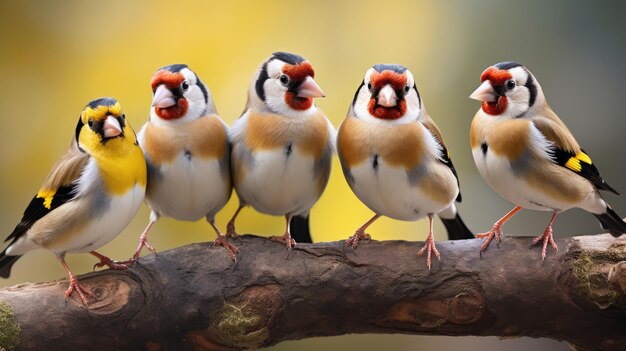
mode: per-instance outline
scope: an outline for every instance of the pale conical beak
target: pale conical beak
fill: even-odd
[[[153,97],[152,104],[153,107],[166,108],[175,105],[176,103],[174,96],[170,90],[164,85],[160,85],[156,90]]]
[[[485,80],[469,97],[476,100],[480,101],[491,102],[495,102],[497,99],[496,94],[491,84],[488,80]]]
[[[308,76],[299,86],[297,92],[297,97],[306,98],[314,98],[325,97],[324,93],[319,86],[312,77]]]
[[[111,138],[119,136],[122,132],[122,130],[119,122],[116,118],[112,116],[108,116],[104,122],[103,127],[104,138]]]
[[[395,90],[388,84],[387,84],[379,91],[377,104],[386,107],[392,107],[397,105],[397,96]]]

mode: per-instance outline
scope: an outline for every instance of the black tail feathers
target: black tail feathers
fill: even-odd
[[[603,228],[609,231],[614,237],[618,237],[626,233],[626,224],[618,214],[609,207],[607,207],[607,212],[604,214],[594,214],[600,222]]]
[[[292,216],[290,223],[290,227],[291,237],[298,243],[313,243],[311,236],[309,226],[309,219],[308,214],[306,217],[298,216]]]
[[[440,217],[443,223],[447,230],[449,240],[455,240],[470,239],[474,238],[474,234],[470,231],[461,218],[458,213],[453,219],[445,219]]]
[[[4,251],[0,253],[0,277],[5,278],[9,278],[11,271],[11,269],[13,265],[21,256],[7,256],[5,252],[6,252],[6,248]]]

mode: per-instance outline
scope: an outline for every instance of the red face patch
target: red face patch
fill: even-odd
[[[512,76],[510,72],[506,70],[501,70],[493,66],[486,69],[481,75],[480,81],[483,82],[486,80],[489,80],[493,86],[497,86],[504,85],[506,81],[512,78]]]
[[[493,87],[500,87],[504,85],[512,76],[510,72],[506,70],[501,70],[496,67],[492,66],[484,71],[481,75],[480,81],[483,82],[487,79]],[[500,95],[495,102],[488,102],[484,101],[482,104],[482,108],[485,113],[492,115],[499,115],[506,110],[508,104],[508,100],[506,96]]]
[[[292,83],[290,84],[300,85],[309,75],[312,79],[314,76],[314,71],[312,66],[307,60],[296,65],[285,64],[282,70],[283,73],[288,76]],[[309,109],[313,103],[313,98],[305,98],[297,97],[295,92],[287,91],[285,94],[285,103],[293,109],[303,111]]]
[[[483,101],[482,104],[482,108],[485,113],[492,115],[499,115],[506,110],[506,109],[508,105],[508,100],[506,96],[502,95],[498,97],[497,101],[493,102],[489,102]]]
[[[406,75],[386,70],[381,73],[376,71],[371,74],[370,81],[374,95],[370,100],[368,104],[368,110],[375,118],[390,120],[398,119],[404,115],[406,111],[406,102],[402,96],[402,92],[407,83],[407,79]],[[388,84],[395,90],[398,97],[397,106],[387,107],[381,106],[377,104],[377,95],[380,90],[387,85]]]
[[[164,70],[159,70],[153,77],[151,81],[151,86],[154,93],[160,85],[164,85],[171,91],[180,88],[181,83],[185,80],[184,76],[178,72],[171,72]],[[183,97],[179,97],[176,101],[176,105],[165,108],[154,107],[156,114],[161,118],[167,120],[178,119],[185,115],[188,109],[188,101]]]
[[[185,79],[181,73],[177,72],[170,72],[165,70],[161,70],[156,72],[151,81],[151,85],[153,93],[157,88],[157,87],[163,84],[171,90],[178,88]]]
[[[292,82],[301,82],[305,80],[308,75],[314,78],[314,71],[312,65],[308,61],[304,61],[296,65],[285,64],[282,69],[282,72],[290,78]]]
[[[312,106],[313,102],[313,98],[305,98],[297,97],[295,93],[288,91],[285,94],[285,101],[292,109],[299,110],[303,111],[308,109]]]
[[[397,91],[402,91],[407,83],[407,79],[406,75],[397,73],[392,71],[386,70],[381,73],[374,71],[370,78],[370,82],[372,85],[375,92],[381,89],[386,85],[389,84]]]

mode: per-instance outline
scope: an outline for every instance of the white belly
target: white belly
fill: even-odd
[[[81,253],[93,251],[103,246],[115,238],[128,225],[135,215],[143,202],[145,191],[142,186],[135,185],[132,190],[128,191],[125,195],[112,197],[104,215],[95,218],[83,229],[81,234],[73,236],[72,241],[63,244],[64,249],[68,247],[71,249],[56,250],[53,248],[48,248],[52,251],[57,254],[64,252],[73,253]]]
[[[206,216],[213,217],[227,202],[231,193],[230,179],[223,179],[219,161],[215,159],[210,160],[198,158],[187,159],[182,153],[173,163],[162,165],[160,169],[160,178],[150,184],[150,191],[146,201],[150,207],[161,215],[174,218],[178,220],[195,221]]]
[[[365,162],[358,166],[351,168],[351,173],[354,179],[352,189],[359,199],[374,212],[396,219],[409,221],[418,219],[430,214],[436,214],[449,207],[455,199],[451,198],[449,203],[443,204],[434,200],[420,190],[418,186],[410,186],[408,174],[403,168],[389,166],[383,160],[379,160],[377,170],[373,168],[370,162]]]
[[[545,211],[551,211],[555,209],[565,210],[573,207],[571,203],[562,202],[547,196],[531,187],[521,178],[514,173],[509,161],[506,157],[500,157],[489,151],[484,155],[480,147],[478,147],[472,150],[475,163],[481,175],[492,189],[499,193],[502,197],[515,204],[524,208]]]
[[[306,213],[312,207],[319,197],[317,182],[314,177],[314,159],[309,156],[301,155],[296,148],[288,157],[282,149],[275,151],[263,151],[254,153],[254,162],[252,167],[247,167],[244,177],[236,186],[239,197],[246,203],[250,205],[260,212],[273,215],[284,215],[288,214],[297,215]]]

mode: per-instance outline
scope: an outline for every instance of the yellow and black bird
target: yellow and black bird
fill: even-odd
[[[67,265],[64,258],[67,253],[90,253],[99,259],[98,268],[106,265],[114,269],[126,269],[126,264],[118,263],[94,251],[116,237],[130,222],[140,207],[144,197],[146,182],[146,164],[134,132],[127,120],[119,103],[113,98],[100,98],[90,102],[81,113],[69,149],[55,164],[38,192],[27,207],[21,221],[7,239],[10,243],[0,255],[0,276],[8,278],[12,265],[23,255],[32,250],[43,248],[55,254],[68,275],[69,287],[65,294],[68,299],[74,291],[85,306],[93,296],[89,290],[81,286]]]
[[[286,228],[284,236],[272,238],[285,242],[290,249],[297,242],[311,242],[308,220],[310,210],[323,193],[329,178],[334,145],[335,129],[322,111],[314,104],[313,99],[325,96],[323,92],[314,80],[314,71],[311,63],[298,55],[284,52],[276,52],[260,66],[249,87],[247,105],[242,116],[236,121],[230,130],[232,146],[232,170],[234,185],[240,201],[240,206],[229,223],[227,235],[236,236],[235,220],[243,206],[250,205],[258,211],[267,214],[285,216]]]
[[[492,188],[506,199],[516,204],[515,208],[495,223],[490,231],[476,236],[487,238],[479,251],[485,250],[494,237],[499,241],[504,223],[523,208],[552,212],[552,216],[544,232],[533,240],[533,245],[542,242],[542,259],[545,258],[548,242],[556,251],[557,247],[553,239],[552,225],[560,212],[576,207],[581,208],[595,215],[603,227],[616,237],[626,233],[626,224],[611,208],[602,197],[598,190],[605,190],[619,195],[617,191],[606,183],[589,156],[581,147],[568,128],[549,106],[539,83],[526,67],[516,62],[502,62],[487,68],[481,75],[481,84],[469,97],[483,102],[471,123],[470,140],[474,160],[481,175]]]

